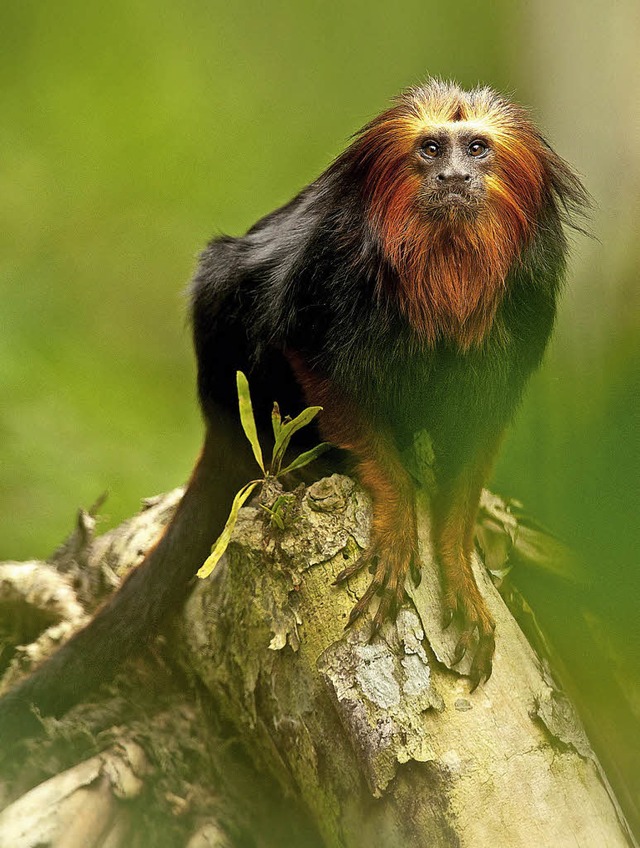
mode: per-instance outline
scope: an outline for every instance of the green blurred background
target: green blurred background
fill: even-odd
[[[403,0],[392,3],[289,2],[228,4],[212,0],[112,0],[108,3],[21,1],[0,6],[0,244],[0,559],[47,556],[71,528],[75,510],[108,489],[107,519],[114,523],[136,510],[141,497],[174,487],[186,478],[199,447],[200,425],[194,393],[194,370],[183,293],[198,251],[215,232],[240,233],[315,177],[344,146],[350,134],[384,106],[396,91],[431,74],[454,78],[466,86],[483,80],[527,103],[557,150],[583,174],[596,203],[591,226],[598,240],[575,235],[573,258],[555,340],[541,372],[535,377],[495,470],[493,488],[522,500],[529,511],[584,555],[590,602],[637,667],[640,645],[638,617],[640,522],[638,514],[640,351],[639,318],[640,130],[640,8],[635,0],[586,0],[433,4]]]

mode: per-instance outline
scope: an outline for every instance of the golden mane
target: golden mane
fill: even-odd
[[[363,171],[369,221],[398,277],[392,286],[400,308],[419,337],[429,345],[441,338],[454,340],[463,350],[481,344],[492,324],[504,290],[506,276],[535,231],[544,196],[551,194],[550,177],[544,163],[551,152],[523,110],[486,87],[467,92],[452,84],[435,81],[402,94],[396,104],[365,127],[350,149],[350,157]],[[415,150],[419,142],[435,130],[465,121],[490,143],[496,155],[491,173],[485,177],[486,199],[477,216],[472,219],[452,213],[440,218],[428,218],[418,204],[422,176],[416,166]],[[391,282],[381,277],[379,287],[388,291]]]

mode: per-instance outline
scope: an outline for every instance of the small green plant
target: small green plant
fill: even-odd
[[[277,497],[271,507],[261,503],[260,506],[269,516],[269,520],[271,527],[277,528],[282,531],[284,531],[292,513],[296,500],[295,494],[291,493],[283,493]]]
[[[253,411],[247,379],[243,372],[237,371],[237,383],[240,417],[244,432],[251,445],[255,459],[263,473],[263,477],[249,482],[235,495],[225,527],[213,546],[210,554],[197,573],[198,577],[205,578],[210,575],[227,548],[241,508],[256,488],[271,479],[280,477],[292,471],[302,468],[313,461],[330,447],[328,443],[322,443],[296,457],[290,464],[283,468],[282,464],[291,439],[295,432],[309,424],[323,408],[319,406],[308,407],[292,420],[288,415],[282,419],[278,404],[274,402],[272,414],[272,423],[274,438],[274,445],[270,464],[267,468],[264,462]],[[286,496],[280,496],[271,507],[262,506],[269,514],[272,525],[284,529],[283,511]]]

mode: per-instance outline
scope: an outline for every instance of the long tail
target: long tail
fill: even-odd
[[[99,610],[91,622],[23,682],[0,699],[0,743],[36,734],[40,727],[32,708],[36,707],[41,715],[60,716],[100,684],[111,679],[120,663],[128,656],[139,652],[155,633],[170,611],[179,607],[185,597],[191,579],[208,554],[212,543],[223,528],[233,494],[247,481],[244,463],[230,452],[231,444],[220,444],[208,436],[187,488],[174,517],[164,534],[119,589]]]

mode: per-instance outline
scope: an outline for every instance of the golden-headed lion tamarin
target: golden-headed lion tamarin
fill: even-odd
[[[61,714],[95,685],[109,677],[121,659],[138,648],[185,595],[189,583],[224,524],[232,494],[246,482],[247,447],[241,434],[235,386],[236,370],[249,374],[258,425],[268,429],[273,400],[291,412],[306,402],[323,406],[318,428],[326,440],[351,453],[359,479],[372,496],[374,516],[370,549],[343,576],[364,564],[374,565],[372,584],[353,610],[352,621],[380,594],[372,630],[399,607],[409,566],[418,564],[414,486],[400,454],[417,430],[428,430],[434,446],[436,487],[432,502],[435,543],[443,574],[445,624],[457,613],[464,622],[457,657],[479,636],[471,671],[474,686],[491,672],[495,626],[477,589],[470,566],[474,523],[480,494],[503,431],[518,402],[528,376],[539,363],[551,331],[567,248],[563,227],[587,200],[579,179],[536,130],[525,111],[487,87],[465,92],[455,85],[433,80],[402,94],[393,106],[367,125],[330,167],[288,204],[260,220],[245,236],[216,238],[203,252],[192,288],[192,320],[198,364],[198,389],[206,426],[205,445],[175,518],[161,539],[88,626],[0,702],[0,726],[19,735],[35,727],[32,704],[44,714]]]

